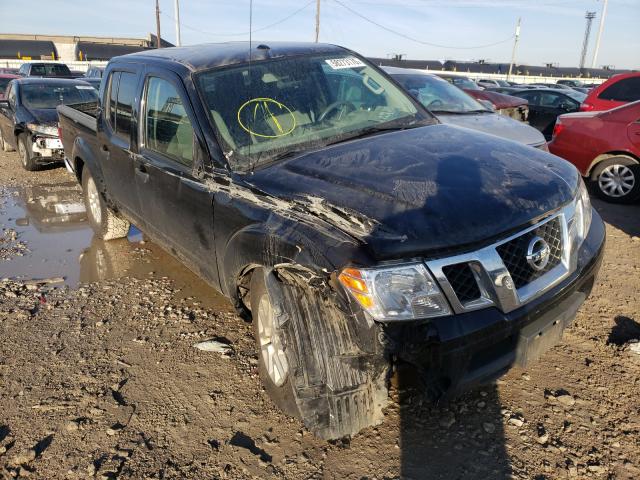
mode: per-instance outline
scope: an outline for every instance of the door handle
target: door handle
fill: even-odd
[[[135,174],[141,179],[143,183],[147,183],[149,179],[149,174],[143,164],[139,164],[135,166]]]

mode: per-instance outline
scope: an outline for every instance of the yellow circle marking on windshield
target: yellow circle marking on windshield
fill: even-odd
[[[292,110],[282,103],[270,98],[265,98],[261,97],[252,99],[246,102],[238,109],[237,116],[238,123],[244,130],[253,135],[266,138],[276,138],[288,135],[296,128],[296,120]],[[248,110],[253,122],[260,120],[265,122],[272,121],[275,127],[275,134],[258,133],[244,124],[241,117],[248,106],[253,106],[252,111]],[[274,115],[273,111],[277,112]]]

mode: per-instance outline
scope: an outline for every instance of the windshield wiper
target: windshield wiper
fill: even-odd
[[[326,145],[332,145],[356,139],[364,138],[370,136],[380,133],[395,131],[401,131],[420,127],[430,125],[430,123],[418,122],[409,124],[390,126],[374,126],[366,128],[353,135],[346,136],[335,141],[327,142]]]

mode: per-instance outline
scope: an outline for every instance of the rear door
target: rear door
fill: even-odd
[[[136,163],[136,181],[143,213],[148,227],[164,245],[203,277],[215,285],[219,282],[213,237],[213,194],[204,183],[199,173],[204,163],[209,161],[203,135],[199,127],[186,91],[179,76],[172,72],[149,68],[145,74],[140,114],[139,141],[139,153]]]
[[[102,171],[107,184],[107,189],[113,201],[139,225],[142,217],[136,189],[134,166],[135,155],[131,149],[132,139],[136,124],[134,108],[139,85],[140,77],[133,69],[115,69],[110,72],[105,89],[105,98],[103,104],[104,112],[102,116],[103,120],[98,130],[97,138],[101,156]]]

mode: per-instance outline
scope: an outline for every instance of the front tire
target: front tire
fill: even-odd
[[[129,222],[118,217],[106,204],[96,185],[95,181],[87,167],[85,168],[82,175],[83,197],[87,213],[87,217],[96,235],[103,240],[110,240],[125,237],[127,234],[130,226]]]
[[[34,171],[38,168],[34,157],[32,151],[30,143],[27,134],[21,133],[18,138],[18,150],[23,168],[28,171]]]
[[[378,339],[378,327],[355,315],[342,311],[331,299],[324,296],[321,286],[312,287],[302,278],[300,282],[276,277],[277,273],[269,269],[259,268],[253,271],[249,296],[259,360],[259,372],[266,390],[274,401],[284,412],[301,420],[317,436],[324,439],[335,439],[355,434],[362,429],[381,422],[383,417],[382,410],[388,399],[387,383],[390,364]]]
[[[636,202],[640,197],[640,173],[637,162],[632,158],[625,156],[614,156],[597,164],[593,171],[591,178],[592,187],[596,194],[602,199],[611,203],[626,204]]]
[[[13,151],[13,150],[8,143],[7,143],[2,134],[2,132],[0,129],[0,149],[1,147],[2,151],[7,152]]]

